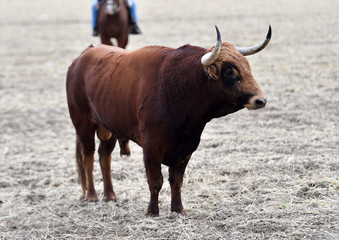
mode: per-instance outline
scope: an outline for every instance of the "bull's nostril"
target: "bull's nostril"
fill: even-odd
[[[267,99],[265,98],[261,98],[263,99],[259,99],[255,100],[255,103],[257,106],[262,108],[263,107],[266,105]]]

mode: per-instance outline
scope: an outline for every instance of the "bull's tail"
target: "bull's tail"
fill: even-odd
[[[84,195],[86,191],[87,190],[86,183],[86,175],[84,169],[83,162],[83,158],[80,143],[78,139],[78,137],[76,137],[76,151],[75,155],[76,155],[77,168],[79,180],[81,184]]]

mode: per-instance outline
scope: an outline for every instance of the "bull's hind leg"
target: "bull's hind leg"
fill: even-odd
[[[105,200],[108,201],[114,201],[116,200],[116,196],[114,192],[113,187],[111,175],[111,154],[114,148],[116,143],[116,139],[112,134],[112,133],[107,130],[102,126],[98,124],[97,131],[97,135],[100,140],[101,140],[100,145],[98,150],[99,156],[99,160],[103,178],[104,188],[104,192]]]
[[[91,202],[95,202],[99,200],[97,194],[95,190],[93,178],[94,160],[95,143],[94,140],[95,129],[91,127],[85,127],[87,128],[77,129],[77,134],[80,146],[82,158],[83,168],[85,175],[86,179],[87,201]]]
[[[116,201],[116,196],[114,192],[113,187],[111,175],[111,154],[115,146],[116,142],[116,138],[113,136],[108,140],[101,140],[100,145],[98,150],[99,154],[99,159],[103,178],[104,188],[104,192],[105,200],[108,201]]]
[[[172,166],[169,167],[169,180],[171,188],[171,211],[179,213],[183,215],[187,215],[183,207],[181,197],[181,189],[183,180],[183,176],[188,162],[191,156],[191,155],[182,161],[177,161],[180,162],[178,165]]]

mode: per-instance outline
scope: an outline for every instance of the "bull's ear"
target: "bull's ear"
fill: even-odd
[[[211,65],[206,66],[206,73],[209,79],[217,80],[218,78],[218,70],[216,66],[216,65],[213,64]]]

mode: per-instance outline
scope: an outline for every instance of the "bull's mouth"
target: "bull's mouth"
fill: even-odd
[[[247,104],[243,106],[249,110],[254,110],[261,109],[254,106]]]

